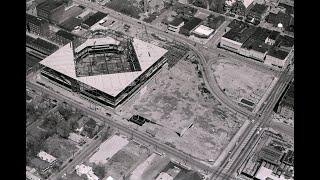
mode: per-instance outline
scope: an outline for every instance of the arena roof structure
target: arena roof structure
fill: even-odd
[[[141,67],[141,71],[127,72],[116,73],[110,74],[102,74],[91,76],[87,76],[77,77],[76,72],[72,45],[70,43],[66,45],[57,51],[40,62],[43,65],[65,75],[94,88],[115,97],[123,90],[127,87],[137,78],[144,72],[160,59],[167,51],[167,50],[149,43],[142,41],[138,39],[134,38],[132,42],[133,47],[138,60]],[[116,43],[116,41],[113,42],[112,40],[107,38],[107,39],[103,41],[111,42]],[[91,41],[85,42],[89,44],[92,42]]]

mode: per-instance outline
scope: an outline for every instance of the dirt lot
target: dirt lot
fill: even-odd
[[[159,129],[156,133],[155,137],[172,146],[205,161],[209,159],[216,159],[232,137],[240,127],[244,121],[242,118],[237,117],[229,111],[218,102],[213,97],[209,98],[202,94],[199,89],[201,82],[196,72],[196,65],[186,61],[181,61],[170,70],[165,69],[143,89],[140,91],[140,95],[133,97],[123,109],[127,114],[138,114],[155,122],[161,125],[147,124],[138,128],[143,131],[150,129]],[[176,133],[182,133],[192,122],[193,126],[181,137]]]
[[[216,63],[212,65],[211,70],[212,70],[217,82],[222,90],[233,100],[237,102],[240,102],[242,98],[246,99],[253,103],[254,103],[253,107],[259,102],[270,86],[275,77],[271,75],[252,68],[238,61],[230,59],[221,59]]]

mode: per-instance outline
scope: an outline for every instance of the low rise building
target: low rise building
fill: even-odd
[[[203,38],[207,38],[211,36],[215,31],[215,30],[209,27],[202,25],[198,26],[192,33],[197,37]]]
[[[87,19],[82,22],[82,27],[86,29],[88,29],[92,26],[97,23],[101,20],[107,16],[107,14],[106,13],[98,12],[94,14]]]
[[[290,62],[290,58],[293,57],[294,46],[294,42],[293,38],[285,35],[286,36],[279,36],[272,47],[271,48],[268,52],[265,59],[264,63],[268,65],[273,66],[280,68],[285,68]]]
[[[181,27],[184,25],[184,22],[182,18],[176,18],[168,24],[168,28],[166,28],[170,31],[175,32],[179,32]]]
[[[221,37],[220,42],[220,47],[238,53],[240,52],[240,49],[244,42],[255,32],[256,28],[256,27],[253,26],[238,20],[233,20],[226,29],[227,33],[226,33]]]
[[[278,113],[283,117],[290,119],[294,119],[294,81],[289,87],[285,94],[281,100],[277,109],[277,113]]]
[[[266,39],[268,38],[272,31],[264,28],[258,27],[255,32],[251,35],[249,39],[245,41],[246,42],[242,45],[239,53],[245,56],[250,57],[263,62],[267,53],[267,52],[271,46],[265,43]]]
[[[77,36],[69,32],[62,30],[60,30],[56,32],[54,38],[54,40],[58,43],[62,45],[65,45],[73,41],[76,37]]]
[[[169,175],[169,174],[165,172],[161,172],[156,179],[157,180],[173,180],[173,177]]]
[[[40,151],[38,154],[38,157],[43,160],[47,162],[51,165],[53,165],[57,160],[56,158],[49,154],[44,151]]]
[[[31,33],[42,36],[45,36],[49,34],[49,23],[48,21],[34,16],[27,13],[26,14],[26,30]]]
[[[63,18],[65,10],[65,6],[63,2],[54,1],[52,0],[47,0],[49,1],[45,1],[39,4],[38,4],[36,8],[38,17],[45,19],[54,24],[59,24]]]
[[[99,179],[94,173],[92,169],[92,167],[84,165],[85,164],[80,164],[82,165],[77,165],[75,169],[76,169],[76,173],[80,176],[84,174],[85,175],[87,176],[88,180],[99,180]]]
[[[197,27],[198,27],[198,26],[202,21],[201,19],[194,17],[193,18],[184,24],[180,29],[179,33],[183,34],[187,36],[190,36],[192,31]]]
[[[42,173],[43,173],[47,172],[50,168],[51,167],[49,163],[48,162],[38,158],[35,158],[31,160],[30,163],[31,166],[36,168],[37,169]]]

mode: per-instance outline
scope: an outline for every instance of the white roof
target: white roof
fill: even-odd
[[[248,8],[248,6],[254,1],[252,0],[244,0],[243,3],[246,8]]]
[[[40,151],[38,154],[38,157],[41,159],[50,163],[54,162],[56,159],[56,158],[49,154],[44,151]]]
[[[157,178],[155,179],[158,180],[173,180],[173,177],[168,174],[164,172],[161,172]]]
[[[69,135],[68,139],[69,139],[78,143],[82,141],[83,139],[83,137],[82,136],[75,133],[69,133]]]
[[[98,38],[90,39],[86,40],[86,41],[75,49],[76,52],[78,52],[82,50],[84,48],[88,46],[99,45],[111,44],[115,45],[119,45],[120,43],[121,42],[111,37],[106,37],[104,38]]]
[[[167,50],[146,42],[134,38],[133,43],[134,48],[138,58],[142,71],[128,72],[112,74],[96,75],[97,76],[78,77],[76,76],[74,60],[72,50],[69,43],[55,52],[40,62],[40,64],[44,65],[74,79],[97,89],[110,95],[115,97],[117,95],[138,77],[158,60],[167,52]],[[151,54],[149,58],[148,52]]]
[[[274,180],[287,180],[282,176],[279,177],[272,174],[272,170],[265,167],[261,166],[256,175],[254,176],[257,178],[261,180],[267,180],[265,179],[270,178]]]
[[[110,175],[109,178],[108,176],[106,180],[114,180],[114,177],[113,179]]]
[[[94,173],[92,170],[92,167],[84,165],[85,164],[79,164],[81,165],[77,165],[76,168],[75,166],[76,172],[80,177],[83,174],[87,175],[87,178],[90,180],[99,180],[99,179]]]
[[[215,31],[214,30],[214,29],[211,28],[203,25],[201,25],[193,31],[195,32],[194,33],[201,35],[205,35],[208,36]]]

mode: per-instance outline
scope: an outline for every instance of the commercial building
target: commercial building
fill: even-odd
[[[190,36],[192,31],[203,21],[199,18],[193,17],[190,21],[186,22],[180,29],[179,33],[183,34],[187,36]]]
[[[242,45],[239,53],[242,55],[258,60],[263,62],[267,53],[267,52],[271,46],[265,43],[266,40],[270,35],[272,31],[264,28],[258,27],[254,33],[250,36],[248,40],[247,39],[243,45]]]
[[[184,22],[182,18],[176,18],[168,24],[168,28],[166,28],[170,31],[175,32],[179,32],[181,27],[184,25]]]
[[[77,175],[82,176],[80,175],[84,175],[83,174],[87,176],[88,180],[99,180],[99,179],[94,173],[92,169],[92,167],[84,165],[85,164],[81,164],[79,165],[78,165],[75,167]]]
[[[51,0],[47,0],[49,1],[45,1],[37,5],[36,10],[37,8],[37,13],[38,17],[45,19],[52,23],[57,24],[59,24],[63,17],[65,10],[65,6],[63,2],[59,2]]]
[[[100,12],[96,12],[96,13],[92,15],[87,19],[83,21],[82,26],[83,28],[88,29],[92,26],[97,23],[108,15],[109,14],[107,14]]]
[[[215,31],[215,30],[209,27],[202,25],[198,26],[192,33],[197,37],[204,38],[209,38]]]
[[[54,38],[55,42],[56,42],[62,45],[65,45],[73,41],[77,36],[69,32],[62,30],[60,30],[56,32]]]
[[[294,45],[294,39],[291,37],[284,35],[286,36],[279,36],[272,47],[271,48],[268,52],[266,56],[265,61],[264,63],[268,65],[278,67],[278,68],[282,68],[287,67],[287,66],[290,62],[290,58],[293,57]]]
[[[42,54],[49,55],[56,51],[59,47],[58,46],[40,38],[34,38],[30,36],[27,35],[26,38],[26,47],[30,48],[37,51],[40,51]]]
[[[166,61],[163,54],[166,54],[167,50],[146,42],[133,38],[128,37],[112,30],[95,30],[90,36],[85,39],[79,40],[66,45],[39,63],[45,67],[41,73],[42,77],[48,79],[53,83],[70,91],[77,92],[83,98],[98,104],[115,107],[121,103],[130,96],[146,81],[162,67]]]
[[[240,49],[244,42],[255,32],[256,28],[256,27],[253,26],[238,20],[233,20],[228,26],[226,29],[228,31],[221,37],[220,42],[220,47],[238,53],[240,53]]]
[[[27,13],[26,14],[26,30],[31,33],[42,36],[45,36],[49,34],[49,23],[48,21],[34,16]]]
[[[67,19],[61,23],[60,22],[59,26],[68,31],[71,32],[76,26],[80,26],[82,22],[82,20],[78,18],[72,17],[68,19]]]
[[[277,113],[278,113],[283,117],[290,119],[294,119],[294,82],[291,83],[293,84],[290,84],[288,89],[285,94],[281,100],[277,109]]]

